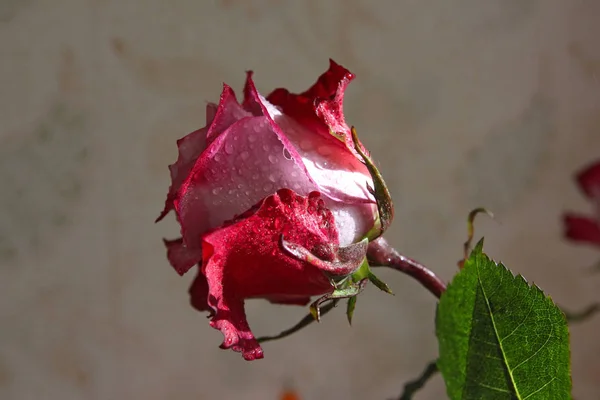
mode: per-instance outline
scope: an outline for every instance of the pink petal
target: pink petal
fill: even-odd
[[[179,275],[185,274],[190,268],[198,263],[202,260],[202,254],[200,248],[195,248],[189,249],[181,238],[174,240],[163,240],[165,245],[167,248],[167,257],[169,261]]]
[[[184,180],[187,178],[197,159],[209,144],[222,132],[239,119],[250,115],[239,104],[235,98],[233,90],[227,85],[223,85],[223,89],[218,107],[213,104],[208,104],[206,108],[206,118],[207,126],[191,133],[177,141],[179,153],[178,160],[173,164],[169,166],[172,181],[163,210],[155,222],[157,222],[163,219],[174,207],[173,201]]]
[[[590,165],[578,173],[576,177],[579,186],[584,193],[587,197],[597,199],[600,201],[600,162],[597,162]]]
[[[305,196],[316,188],[303,170],[291,158],[289,151],[284,151],[284,146],[267,117],[246,117],[236,122],[213,141],[198,159],[193,169],[179,191],[174,202],[182,227],[182,233],[184,240],[189,247],[199,246],[199,239],[202,234],[250,208],[260,200],[281,188],[291,188]]]
[[[300,196],[287,189],[282,189],[259,204],[253,214],[238,219],[204,236],[203,257],[203,270],[208,282],[208,303],[215,313],[210,325],[222,331],[224,337],[223,348],[229,348],[242,353],[247,361],[262,357],[262,350],[249,329],[244,310],[244,298],[262,297],[278,301],[294,302],[331,291],[332,287],[326,275],[316,267],[289,256],[281,249],[279,242],[282,234],[292,242],[309,249],[321,246],[337,246],[337,234],[333,221],[333,217],[316,192],[306,197]]]
[[[234,91],[228,85],[224,84],[219,104],[214,120],[209,129],[206,136],[208,145],[219,135],[237,121],[243,118],[251,116],[237,101]]]
[[[592,218],[582,216],[573,214],[566,214],[563,216],[564,226],[564,235],[569,239],[578,242],[582,242],[595,245],[600,247],[600,225],[598,221]]]

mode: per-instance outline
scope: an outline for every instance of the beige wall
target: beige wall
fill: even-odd
[[[436,353],[433,320],[436,301],[414,282],[391,271],[381,274],[398,295],[386,296],[371,287],[359,300],[352,329],[347,326],[342,309],[286,341],[264,345],[266,359],[248,364],[237,354],[217,349],[222,336],[189,307],[186,291],[191,276],[180,278],[167,264],[160,238],[177,234],[175,222],[153,225],[169,184],[167,165],[176,158],[176,139],[204,124],[204,101],[217,100],[222,80],[240,91],[246,69],[254,69],[257,87],[264,92],[281,85],[300,91],[312,83],[331,57],[358,74],[347,95],[346,113],[380,164],[396,200],[397,218],[388,238],[407,254],[421,260],[447,279],[453,275],[465,235],[465,214],[481,204],[494,210],[501,224],[480,219],[477,234],[485,234],[488,252],[545,289],[559,303],[575,308],[598,298],[600,279],[583,270],[599,258],[599,252],[570,245],[560,240],[560,211],[587,207],[571,180],[572,171],[600,154],[600,3],[595,0],[316,1],[90,0],[0,0],[0,399],[276,399],[283,386],[293,384],[306,399],[381,399],[393,397]],[[574,388],[579,399],[598,398],[600,383],[600,317],[572,329]],[[256,335],[277,332],[305,314],[305,309],[273,306],[261,301],[248,303],[249,319]],[[439,399],[444,391],[439,376],[420,398]]]

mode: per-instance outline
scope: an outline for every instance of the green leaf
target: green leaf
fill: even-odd
[[[565,400],[572,399],[571,392],[569,336],[565,315],[537,286],[529,286],[521,276],[514,277],[503,265],[494,263],[482,251],[484,241],[480,241],[461,270],[456,276],[439,301],[436,325],[439,348],[438,366],[445,380],[448,394],[451,399],[517,399],[521,400],[558,399]]]

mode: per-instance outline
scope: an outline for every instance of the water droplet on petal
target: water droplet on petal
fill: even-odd
[[[234,150],[233,145],[231,143],[227,142],[225,145],[225,153],[230,155],[233,154]]]
[[[298,174],[294,169],[290,174],[290,175],[292,178],[296,178],[298,175]]]
[[[267,144],[263,144],[262,147],[264,151],[268,151],[270,150],[270,146]]]
[[[229,195],[233,194],[235,191],[233,189],[229,189],[228,192]]]
[[[268,183],[263,186],[263,190],[267,192],[271,191],[273,189],[273,185],[270,183]]]
[[[257,139],[256,135],[250,134],[246,137],[248,137],[248,141],[252,143],[256,141]],[[255,125],[255,129],[256,131],[256,127]]]
[[[220,162],[222,159],[222,155],[218,153],[216,153],[213,158],[215,160],[213,161]]]
[[[242,189],[244,185],[240,183],[240,184],[237,185],[238,190],[239,189]]]
[[[292,160],[292,157],[290,153],[287,149],[284,148],[283,153],[284,158],[288,160]]]
[[[272,154],[271,153],[268,157],[269,161],[271,164],[275,164],[277,160],[277,158]]]
[[[252,193],[248,190],[247,190],[244,192],[246,196],[248,196]]]
[[[213,188],[212,191],[212,192],[214,195],[218,195],[220,193],[221,189],[220,187],[215,187],[217,188]]]
[[[276,176],[273,174],[269,174],[268,178],[271,182],[275,182],[276,180]]]
[[[258,180],[259,178],[259,174],[256,174],[256,173],[252,175],[252,179],[254,180]]]
[[[240,155],[241,159],[243,160],[247,160],[250,156],[249,152],[247,151],[243,151]]]

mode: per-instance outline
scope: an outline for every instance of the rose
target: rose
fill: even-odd
[[[588,166],[576,174],[576,180],[579,187],[586,197],[590,199],[593,203],[595,208],[595,216],[586,216],[574,213],[566,213],[563,217],[565,232],[565,236],[569,239],[578,242],[588,243],[593,245],[600,246],[600,161],[599,161]]]
[[[182,275],[197,263],[198,274],[190,289],[191,303],[197,310],[211,312],[211,326],[222,331],[224,338],[222,346],[242,353],[246,360],[262,358],[263,354],[247,323],[244,311],[244,300],[248,298],[264,298],[274,303],[306,305],[312,296],[333,294],[338,284],[364,264],[367,242],[363,239],[383,224],[374,194],[379,187],[377,178],[373,181],[366,150],[352,134],[344,119],[342,106],[345,88],[355,75],[331,60],[329,68],[310,89],[300,94],[293,94],[284,89],[277,89],[265,99],[257,92],[250,71],[247,76],[242,105],[238,103],[232,89],[225,84],[218,105],[207,104],[206,127],[191,133],[178,141],[179,156],[177,162],[170,166],[172,182],[163,211],[157,221],[174,209],[181,227],[182,238],[166,241],[168,259],[178,273]]]

